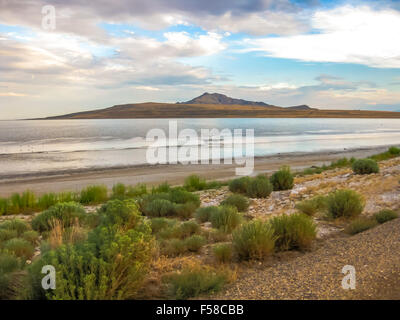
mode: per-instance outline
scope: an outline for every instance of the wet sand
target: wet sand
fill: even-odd
[[[26,190],[30,190],[38,194],[50,192],[73,191],[78,191],[91,184],[103,184],[110,188],[117,182],[133,185],[140,183],[145,183],[149,185],[157,184],[166,181],[174,185],[182,184],[187,175],[196,174],[208,180],[222,180],[235,177],[235,169],[240,166],[233,164],[185,165],[177,164],[179,165],[171,165],[139,166],[124,168],[116,168],[89,170],[73,171],[58,173],[45,173],[28,176],[16,177],[9,177],[0,180],[0,197],[4,197],[16,192],[22,192]],[[308,153],[299,153],[281,154],[265,157],[256,158],[254,162],[254,170],[253,174],[264,173],[274,171],[283,165],[290,165],[294,171],[313,166],[320,166],[343,157],[353,157],[360,158],[383,152],[387,150],[387,146],[383,147],[365,148],[339,151]]]

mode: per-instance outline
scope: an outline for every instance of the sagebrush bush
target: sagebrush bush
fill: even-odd
[[[18,238],[14,238],[9,240],[4,243],[4,249],[8,251],[8,252],[12,252],[15,256],[22,258],[26,260],[32,257],[32,256],[34,252],[34,248],[32,244],[26,240]]]
[[[251,178],[246,176],[246,177],[237,178],[230,181],[228,186],[230,191],[234,193],[246,193],[248,184],[250,182]]]
[[[178,221],[174,219],[162,218],[153,218],[151,219],[150,220],[150,224],[153,234],[159,233],[161,230],[175,226],[178,222]]]
[[[389,148],[388,151],[391,155],[400,155],[400,149],[396,147],[393,146]]]
[[[305,214],[309,216],[314,216],[317,212],[321,212],[325,210],[326,208],[326,197],[322,196],[315,196],[315,197],[296,203],[296,209]]]
[[[328,195],[326,199],[327,209],[327,216],[334,219],[342,217],[347,218],[355,217],[361,214],[364,208],[364,200],[362,196],[355,191],[346,189],[341,189],[343,190],[338,190]]]
[[[8,220],[1,223],[0,225],[0,229],[11,230],[15,230],[17,234],[17,236],[19,236],[26,231],[29,230],[29,225],[24,221],[20,219],[11,219],[13,220]]]
[[[244,260],[253,259],[262,259],[269,255],[273,253],[275,245],[276,238],[273,231],[272,227],[268,223],[258,220],[254,220],[244,224],[239,228],[233,232],[233,246],[234,250],[240,259]]]
[[[219,208],[215,206],[208,206],[206,207],[202,207],[197,209],[195,213],[195,217],[196,219],[199,223],[203,223],[209,221],[210,221],[212,214],[213,214],[219,210]]]
[[[171,201],[162,199],[156,199],[147,204],[147,205],[145,209],[146,216],[147,215],[151,217],[160,217],[173,216],[175,213],[175,207],[173,203]]]
[[[198,252],[201,248],[203,246],[206,244],[206,241],[204,237],[199,235],[192,235],[184,240],[184,243],[187,250],[191,252]]]
[[[185,240],[174,238],[173,239],[169,239],[161,241],[161,253],[169,257],[173,257],[186,253],[187,251]]]
[[[257,176],[257,177],[250,180],[247,186],[247,189],[246,194],[251,198],[264,198],[268,197],[271,193],[273,189],[273,187],[268,178],[264,176]]]
[[[294,181],[294,177],[291,171],[289,166],[283,166],[276,172],[271,176],[270,180],[273,186],[273,190],[275,191],[284,190],[288,190],[293,188]]]
[[[41,210],[45,210],[56,204],[58,202],[58,198],[56,194],[54,193],[48,193],[39,197],[38,202],[38,209]]]
[[[175,215],[180,218],[183,219],[187,219],[191,218],[193,214],[196,210],[198,207],[199,206],[195,203],[191,202],[186,202],[188,203],[179,204],[179,203],[174,205]]]
[[[0,243],[11,239],[14,238],[18,237],[18,234],[16,230],[2,229],[0,229]]]
[[[27,231],[26,231],[21,235],[22,239],[23,239],[29,242],[34,245],[37,244],[39,237],[40,236],[38,232],[31,230]]]
[[[346,227],[345,232],[352,235],[359,233],[374,227],[379,223],[374,219],[369,218],[365,217],[357,217],[357,218],[350,222],[350,224]]]
[[[19,270],[21,265],[21,260],[12,254],[7,252],[0,252],[0,300],[6,300],[11,299],[12,294],[12,290],[10,290],[11,285],[13,280],[12,275],[13,272]]]
[[[100,225],[115,225],[124,226],[128,228],[133,228],[141,221],[141,217],[138,214],[138,209],[136,203],[132,200],[110,200],[99,209],[100,221]]]
[[[122,219],[122,225],[101,224],[89,233],[87,240],[73,245],[62,245],[58,249],[48,251],[37,261],[33,263],[29,270],[30,289],[27,298],[33,299],[80,300],[87,300],[134,299],[147,273],[154,245],[150,227],[140,214],[138,210],[133,208],[129,202],[115,200],[126,205],[128,209],[122,211],[129,211],[137,217],[138,221],[133,228],[129,228],[131,219]],[[44,276],[41,272],[42,266],[51,264],[55,267],[57,279],[57,285],[55,290],[44,291],[41,287],[41,281]]]
[[[198,296],[199,294],[212,293],[219,291],[227,281],[228,279],[227,275],[221,271],[214,270],[208,267],[202,267],[197,267],[185,268],[181,273],[177,273],[167,277],[166,281],[169,283],[170,288],[170,292],[173,298],[178,299],[185,299]]]
[[[352,165],[352,170],[357,174],[365,174],[378,173],[379,171],[379,167],[376,161],[372,159],[357,159]]]
[[[84,208],[80,204],[73,202],[68,202],[66,203],[59,203],[51,207],[45,211],[41,213],[34,218],[31,223],[33,229],[39,232],[48,231],[51,229],[51,221],[55,220],[59,220],[63,222],[63,227],[68,227],[72,225],[77,218],[80,222],[84,218],[86,213]]]
[[[245,212],[247,211],[249,206],[249,202],[248,198],[242,195],[238,194],[235,194],[228,196],[226,199],[221,202],[221,205],[225,205],[232,206],[236,207],[239,212]]]
[[[199,196],[193,193],[178,188],[174,188],[169,192],[168,196],[168,200],[169,200],[174,203],[181,204],[190,203],[188,202],[195,204],[197,208],[200,204],[200,201]]]
[[[152,194],[159,193],[168,193],[171,189],[171,187],[168,182],[164,182],[156,187],[153,187],[151,192]]]
[[[242,218],[235,207],[229,206],[220,206],[219,210],[211,215],[211,223],[213,227],[222,231],[228,233],[232,232],[241,222]]]
[[[382,224],[383,223],[399,217],[399,214],[393,210],[385,209],[386,210],[382,210],[374,214],[374,219],[380,224]]]
[[[205,180],[205,179],[199,177],[199,176],[194,174],[187,177],[184,182],[184,188],[188,191],[196,191],[205,190],[207,187],[207,183]]]
[[[278,250],[305,249],[309,248],[312,242],[316,237],[316,225],[310,217],[306,215],[302,214],[292,214],[290,215],[282,215],[272,218],[269,222],[271,225],[275,235],[276,239],[275,245]]]
[[[230,244],[218,244],[213,247],[213,252],[216,260],[220,263],[226,263],[231,261],[232,259],[233,252],[232,251],[232,245]]]
[[[185,238],[196,234],[199,233],[201,228],[200,227],[195,221],[186,221],[188,222],[184,222],[179,225],[179,237],[181,238]]]
[[[127,187],[122,183],[118,183],[114,185],[113,185],[112,189],[112,193],[111,198],[114,199],[118,199],[122,200],[126,198]]]
[[[210,242],[214,243],[227,241],[230,235],[220,230],[216,229],[211,229],[204,232],[203,231],[203,235],[205,235]]]
[[[142,196],[148,193],[146,184],[138,184],[135,186],[128,186],[126,192],[126,197],[130,198],[134,198]]]
[[[104,202],[108,199],[108,191],[106,186],[102,185],[92,185],[94,186],[89,186],[82,190],[81,189],[80,198],[80,202],[83,204],[96,204]]]

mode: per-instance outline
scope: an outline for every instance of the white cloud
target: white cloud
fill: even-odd
[[[245,40],[245,44],[250,47],[246,51],[263,51],[268,56],[318,62],[357,63],[379,68],[400,68],[400,47],[398,41],[400,26],[400,12],[388,9],[382,10],[373,10],[366,6],[359,7],[346,6],[326,11],[316,11],[311,19],[311,26],[320,33],[308,34],[274,38],[250,39]]]
[[[133,87],[138,90],[153,91],[160,91],[160,89],[156,87],[146,86],[135,86],[137,87]]]

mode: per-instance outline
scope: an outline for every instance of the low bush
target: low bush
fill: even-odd
[[[193,214],[196,210],[198,207],[198,205],[192,202],[186,202],[188,203],[179,204],[175,204],[175,215],[180,218],[183,219],[187,219],[191,218]]]
[[[200,227],[195,221],[186,221],[188,222],[184,222],[179,225],[179,237],[181,238],[185,238],[199,233],[201,228]]]
[[[243,194],[247,192],[247,187],[251,179],[251,178],[247,176],[245,177],[238,178],[230,181],[228,186],[230,191],[234,193],[243,193]]]
[[[23,239],[29,242],[33,245],[37,244],[39,237],[39,233],[35,231],[31,230],[25,232],[21,235],[22,239]]]
[[[252,221],[244,224],[239,228],[233,232],[233,246],[234,250],[238,256],[240,260],[257,259],[262,259],[269,255],[273,253],[275,245],[276,237],[274,236],[274,232],[272,228],[268,223],[257,220]]]
[[[225,205],[232,206],[236,207],[239,212],[245,212],[247,211],[249,206],[249,202],[248,198],[239,194],[235,194],[228,196],[226,199],[221,202],[221,205]]]
[[[156,199],[152,201],[146,206],[145,212],[148,216],[153,217],[160,217],[173,216],[175,213],[175,207],[173,203],[171,201],[162,199]]]
[[[32,244],[26,240],[18,238],[14,238],[9,240],[4,243],[4,249],[8,251],[8,252],[12,252],[15,256],[20,257],[26,260],[32,257],[32,256],[34,252],[34,248]]]
[[[185,268],[181,273],[177,273],[167,277],[166,280],[169,284],[171,294],[174,299],[185,299],[197,296],[201,294],[212,293],[219,291],[227,281],[228,277],[223,272],[212,269],[208,267],[202,267]]]
[[[360,215],[364,208],[364,200],[361,195],[354,191],[346,189],[341,189],[343,190],[338,190],[328,195],[326,199],[327,207],[327,216],[334,219],[342,217],[345,218],[351,218]]]
[[[111,198],[114,199],[118,199],[122,200],[126,198],[126,194],[127,190],[126,186],[122,183],[116,183],[112,188],[112,193]]]
[[[269,221],[273,229],[276,240],[275,245],[277,249],[282,250],[301,249],[305,249],[309,248],[312,242],[316,237],[316,226],[312,219],[306,215],[302,214],[292,214],[290,215],[284,215],[278,216],[273,218]]]
[[[18,234],[16,230],[2,229],[0,229],[0,243],[14,238],[18,237]]]
[[[193,192],[191,191],[196,191],[205,190],[207,187],[207,182],[205,181],[206,180],[201,178],[197,175],[191,175],[187,177],[184,182],[184,188],[188,191]]]
[[[352,168],[355,174],[365,174],[378,173],[379,171],[379,167],[376,161],[372,159],[360,159],[355,161],[352,165]]]
[[[228,233],[232,232],[241,222],[241,216],[238,212],[236,208],[237,207],[227,206],[220,206],[219,210],[211,215],[211,223],[213,227],[222,231]]]
[[[379,223],[374,219],[369,218],[365,217],[359,217],[355,219],[346,227],[345,232],[352,235],[359,233],[374,227]]]
[[[100,226],[109,225],[113,225],[124,226],[127,228],[134,228],[138,224],[141,219],[140,215],[138,213],[138,209],[135,202],[132,200],[110,200],[99,209],[100,221]]]
[[[396,212],[392,210],[384,209],[386,210],[382,210],[374,214],[374,219],[380,224],[395,219],[399,217],[399,214]]]
[[[171,239],[165,240],[161,242],[161,253],[169,257],[173,257],[186,253],[187,251],[185,240],[173,238],[174,239]]]
[[[129,220],[125,225],[125,218],[122,225],[101,224],[89,233],[87,240],[73,245],[62,245],[58,248],[47,252],[29,268],[29,282],[31,286],[26,298],[35,299],[76,300],[105,300],[118,299],[122,300],[135,298],[147,273],[154,246],[150,227],[137,210],[132,207],[130,202],[114,200],[119,201],[128,207],[127,211],[132,210],[132,214],[136,215],[139,219],[133,228],[129,228]],[[43,277],[41,270],[44,265],[53,265],[56,271],[57,281],[56,289],[45,291],[41,288],[41,281]]]
[[[29,225],[24,221],[20,219],[11,219],[13,220],[8,220],[1,223],[0,226],[0,231],[1,229],[10,230],[14,230],[17,234],[17,236],[19,236],[26,231],[29,230]]]
[[[56,204],[58,202],[58,198],[56,194],[54,193],[48,193],[43,195],[38,199],[38,203],[37,205],[39,210],[45,210]]]
[[[208,206],[206,207],[202,207],[197,209],[195,213],[195,217],[196,219],[199,223],[203,223],[209,221],[210,221],[211,217],[214,213],[218,212],[218,207],[214,206]]]
[[[275,191],[284,190],[288,190],[293,188],[294,181],[294,177],[290,170],[290,167],[286,166],[282,166],[279,171],[275,172],[271,177],[270,180],[273,186],[273,190]]]
[[[210,242],[214,243],[227,241],[230,235],[220,230],[216,229],[211,229],[206,231],[205,232],[204,230],[203,235],[205,235]]]
[[[193,193],[178,188],[174,188],[169,192],[168,196],[168,200],[174,203],[181,204],[190,203],[188,202],[195,204],[197,208],[200,204],[200,201],[199,196]]]
[[[157,234],[158,233],[162,230],[173,227],[174,226],[178,223],[178,221],[174,219],[162,218],[153,218],[151,219],[150,220],[150,224],[153,234]]]
[[[108,199],[108,191],[106,186],[102,185],[92,185],[94,186],[89,186],[82,190],[80,194],[80,202],[83,204],[96,204],[104,202]]]
[[[171,188],[171,186],[167,183],[169,182],[165,182],[155,187],[154,188],[153,186],[151,194],[160,193],[166,193],[170,192]]]
[[[34,218],[31,223],[33,229],[39,232],[48,231],[51,229],[51,222],[54,220],[61,220],[63,224],[63,227],[68,227],[72,225],[77,218],[80,222],[84,218],[86,213],[84,209],[80,204],[73,202],[69,202],[67,203],[59,203],[51,207],[45,211],[41,213]]]
[[[139,184],[135,186],[128,186],[126,192],[126,197],[129,198],[134,198],[142,196],[148,193],[146,184]]]
[[[19,270],[21,264],[20,259],[12,254],[5,252],[0,252],[0,300],[6,300],[11,299],[13,290],[11,288],[13,280],[12,275],[13,272]]]
[[[219,263],[226,263],[231,261],[232,259],[232,245],[230,244],[218,244],[213,247],[213,252],[216,259]]]
[[[400,155],[400,149],[396,147],[393,146],[389,148],[388,151],[391,155],[395,155],[396,156]]]
[[[257,176],[257,177],[250,180],[248,184],[246,194],[251,198],[264,198],[268,197],[271,193],[273,189],[273,187],[268,178],[264,176]]]
[[[187,250],[191,252],[198,252],[201,248],[202,246],[206,244],[206,241],[204,237],[199,235],[192,235],[184,240],[184,243]]]
[[[296,203],[296,209],[305,214],[309,216],[314,216],[317,212],[321,212],[325,210],[326,208],[326,197],[322,196],[315,196],[315,197]]]

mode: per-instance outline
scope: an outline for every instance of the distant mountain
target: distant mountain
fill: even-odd
[[[237,105],[254,106],[258,106],[275,107],[275,106],[267,104],[263,102],[257,102],[240,99],[237,99],[229,97],[223,94],[216,93],[212,93],[212,94],[206,92],[199,96],[191,100],[184,102],[180,103],[182,104],[210,104],[217,105],[215,104],[224,105]]]
[[[239,99],[234,99],[222,94],[214,93],[213,94],[205,93],[200,96],[189,101],[180,103],[157,103],[153,102],[132,104],[118,105],[103,109],[93,110],[45,118],[48,119],[116,119],[169,118],[400,118],[400,112],[378,111],[346,110],[322,110],[310,107],[306,105],[301,105],[290,107],[281,107],[267,104],[263,102],[255,102]]]

